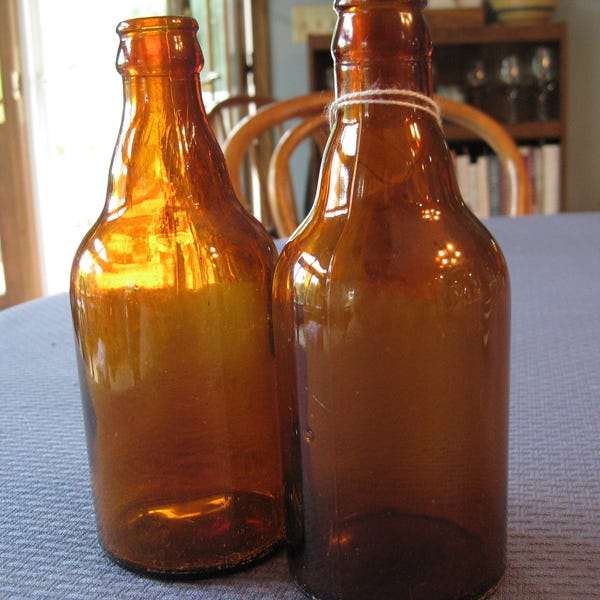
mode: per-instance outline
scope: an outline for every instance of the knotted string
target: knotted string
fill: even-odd
[[[440,107],[431,97],[415,91],[399,89],[371,89],[362,91],[344,94],[338,97],[330,103],[327,109],[327,113],[330,125],[333,126],[337,109],[343,106],[363,104],[376,104],[395,105],[422,110],[434,117],[440,126],[442,122]]]

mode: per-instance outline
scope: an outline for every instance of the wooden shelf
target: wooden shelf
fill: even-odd
[[[466,85],[468,71],[478,58],[482,61],[488,74],[488,86],[485,105],[490,114],[501,121],[506,114],[502,89],[497,81],[497,75],[500,70],[502,58],[512,54],[516,55],[526,71],[536,48],[543,45],[550,48],[557,61],[557,83],[550,109],[553,120],[545,122],[530,120],[535,113],[536,91],[526,76],[520,92],[519,109],[525,121],[514,124],[503,124],[519,145],[536,145],[551,142],[561,144],[560,184],[561,210],[565,209],[566,144],[567,82],[567,44],[566,25],[562,23],[531,26],[509,26],[497,24],[480,26],[454,27],[435,26],[430,28],[433,44],[433,60],[438,85],[462,88],[469,99],[469,91]],[[454,144],[473,143],[476,137],[459,127],[449,126],[444,130],[447,140]]]
[[[530,122],[504,125],[513,138],[519,141],[560,140],[562,136],[562,126],[559,120],[554,121],[542,122]],[[453,142],[460,141],[470,142],[478,139],[474,133],[458,126],[454,125],[446,125],[444,128],[445,135],[448,140]]]
[[[533,145],[557,141],[561,146],[561,182],[565,181],[566,168],[567,60],[567,33],[565,23],[551,23],[528,26],[509,26],[500,24],[448,26],[441,20],[430,26],[433,45],[433,62],[437,85],[461,88],[468,94],[466,74],[477,58],[483,60],[488,74],[488,85],[485,108],[501,123],[506,112],[503,104],[505,96],[497,80],[502,58],[510,54],[516,54],[524,65],[528,64],[536,47],[542,45],[550,47],[558,62],[558,81],[551,108],[551,121],[536,121],[530,120],[535,113],[535,89],[527,82],[523,85],[519,102],[520,116],[525,121],[504,125],[518,144]],[[315,92],[332,86],[332,60],[330,52],[331,36],[309,36],[309,90]],[[477,140],[473,134],[457,126],[449,126],[444,129],[447,140],[453,143],[473,143]],[[564,183],[561,194],[561,207],[565,209]]]
[[[430,28],[434,49],[439,46],[474,44],[513,44],[521,42],[540,43],[560,40],[564,32],[564,23],[550,24],[524,26],[509,26],[497,24],[474,27],[449,28],[435,27]]]

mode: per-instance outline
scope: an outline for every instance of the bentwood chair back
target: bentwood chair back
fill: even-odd
[[[275,98],[268,96],[238,95],[232,95],[214,104],[207,113],[208,122],[219,142],[222,146],[227,136],[234,126],[246,116],[255,112],[261,107],[274,102]]]
[[[257,111],[256,115],[247,117],[234,128],[225,143],[225,155],[235,187],[239,194],[239,169],[245,150],[257,134],[265,128],[295,117],[305,117],[300,123],[289,128],[277,144],[270,160],[268,182],[270,207],[279,237],[288,237],[300,223],[290,180],[289,160],[297,146],[305,139],[328,131],[328,124],[325,112],[327,106],[333,99],[332,93],[316,93],[273,103]],[[467,129],[475,139],[482,139],[496,153],[505,180],[508,200],[506,214],[516,216],[530,213],[532,204],[532,187],[525,162],[514,140],[503,126],[485,113],[472,106],[436,95],[444,121]]]
[[[269,161],[276,140],[272,139],[266,134],[252,141],[240,167],[240,176],[250,210],[259,218],[268,229],[274,229],[273,220],[268,202],[267,180]],[[208,122],[222,148],[230,131],[244,118],[255,113],[262,107],[275,102],[274,98],[270,96],[259,96],[242,94],[230,96],[214,105],[207,113]],[[283,131],[278,131],[276,138],[277,140]]]
[[[508,201],[506,214],[514,216],[530,214],[532,205],[532,191],[531,182],[525,162],[513,138],[503,126],[484,112],[470,105],[440,96],[435,96],[445,123],[461,126],[469,131],[471,135],[486,142],[498,157],[506,185]],[[334,98],[330,95],[321,97],[323,105],[320,113],[288,130],[275,148],[270,162],[268,183],[269,187],[269,198],[278,233],[282,237],[287,237],[292,233],[299,223],[297,207],[289,193],[290,187],[289,160],[297,146],[308,136],[314,136],[316,130],[328,130],[328,122],[324,112],[326,104]],[[275,104],[270,110],[277,111]]]
[[[507,188],[507,201],[505,215],[516,216],[530,214],[533,209],[533,191],[531,179],[524,159],[514,139],[505,127],[486,113],[471,105],[437,95],[435,99],[440,107],[443,120],[451,124],[459,126],[467,130],[485,142],[497,155]]]
[[[248,153],[252,151],[258,140],[262,140],[265,134],[271,134],[273,139],[273,147],[277,144],[282,132],[301,119],[318,114],[322,114],[331,97],[322,93],[315,93],[275,102],[262,107],[254,115],[249,115],[240,121],[229,134],[223,146],[223,150],[235,191],[242,202],[257,216],[252,204],[245,191],[243,177],[243,165]],[[279,203],[274,201],[269,197],[269,204],[277,235],[281,234],[282,229],[278,212]],[[315,133],[315,142],[323,147],[328,133],[323,130]],[[291,185],[286,192],[285,201],[295,205],[295,199]],[[277,213],[272,213],[275,208]],[[289,185],[289,181],[284,186]]]

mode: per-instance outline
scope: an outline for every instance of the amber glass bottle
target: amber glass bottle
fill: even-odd
[[[269,553],[283,537],[282,485],[270,309],[271,285],[276,252],[268,233],[242,207],[234,195],[220,149],[207,123],[198,76],[204,60],[196,38],[197,23],[190,18],[159,17],[132,20],[119,25],[120,47],[117,62],[125,86],[123,119],[110,171],[106,207],[79,247],[72,267],[71,294],[89,458],[100,541],[110,556],[129,568],[160,574],[205,574],[233,568]]]
[[[274,313],[291,571],[303,589],[315,598],[347,600],[426,600],[478,598],[497,583],[505,566],[510,297],[506,263],[494,239],[461,201],[442,130],[426,99],[431,95],[430,40],[423,14],[424,0],[337,0],[338,22],[333,41],[337,101],[336,119],[324,157],[314,209],[284,248],[274,276]],[[394,90],[410,92],[399,97]]]

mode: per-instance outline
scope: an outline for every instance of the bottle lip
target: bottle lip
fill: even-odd
[[[122,22],[116,27],[120,41],[116,64],[117,69],[123,77],[144,76],[161,76],[168,73],[173,77],[176,73],[187,76],[193,73],[199,73],[204,63],[203,55],[197,39],[198,22],[191,17],[177,16],[160,16],[137,18]]]
[[[144,17],[128,19],[119,23],[116,30],[119,35],[125,35],[136,32],[144,31],[189,30],[197,32],[199,28],[197,21],[193,17],[177,16],[157,16],[155,17]]]
[[[368,8],[372,8],[374,4],[383,5],[390,5],[394,3],[401,4],[413,5],[419,8],[424,8],[429,0],[376,0],[375,2],[372,0],[335,0],[334,5],[335,9],[339,8],[358,7],[365,6]]]

